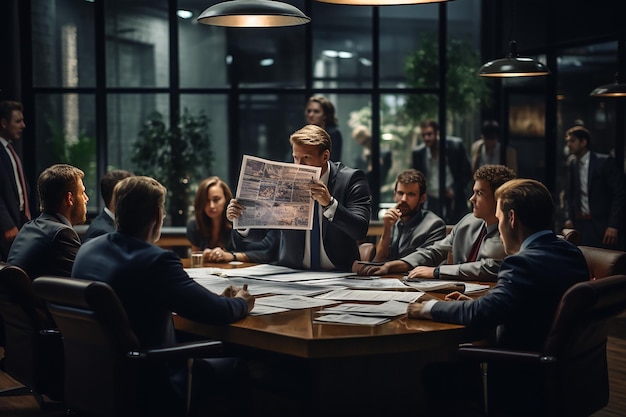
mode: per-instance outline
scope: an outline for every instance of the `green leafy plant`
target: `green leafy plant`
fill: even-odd
[[[209,131],[210,119],[202,112],[195,117],[185,108],[178,125],[172,128],[168,128],[161,113],[157,112],[150,114],[139,133],[133,148],[132,162],[136,165],[136,174],[151,176],[161,182],[168,189],[167,210],[171,216],[172,225],[181,226],[186,222],[188,209],[192,196],[191,184],[197,183],[211,172],[213,157],[211,148]]]

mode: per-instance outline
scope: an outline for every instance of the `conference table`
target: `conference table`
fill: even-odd
[[[429,363],[452,359],[459,343],[480,340],[486,336],[462,326],[408,318],[404,315],[383,324],[372,326],[314,323],[316,312],[324,307],[292,310],[268,315],[250,316],[226,326],[205,325],[179,316],[174,317],[175,329],[205,338],[222,340],[226,347],[226,353],[246,358],[252,363],[253,382],[255,386],[254,412],[276,415],[344,416],[355,415],[422,415],[425,400],[420,371]],[[225,269],[225,264],[207,265]]]

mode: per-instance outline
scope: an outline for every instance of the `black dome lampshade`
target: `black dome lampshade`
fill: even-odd
[[[344,5],[367,6],[376,6],[399,5],[404,5],[421,4],[434,3],[452,1],[454,0],[317,0],[320,2]]]
[[[198,16],[197,21],[204,24],[229,27],[271,27],[294,26],[308,23],[311,19],[294,6],[283,2],[271,0],[231,0],[216,4],[206,9]]]
[[[506,58],[490,61],[481,66],[478,71],[478,75],[484,77],[492,77],[496,78],[507,77],[524,77],[545,76],[551,74],[547,66],[540,62],[528,57],[520,57],[517,52],[517,46],[516,41],[509,41],[510,51]]]
[[[624,77],[619,71],[616,76],[616,81],[611,84],[602,85],[593,89],[589,96],[602,97],[626,97],[626,84],[624,81]]]

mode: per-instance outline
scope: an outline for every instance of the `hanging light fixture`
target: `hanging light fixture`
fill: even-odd
[[[429,3],[434,3],[452,1],[454,0],[317,0],[320,2],[336,4],[345,5],[375,6],[398,5],[424,4]]]
[[[206,9],[198,16],[197,21],[200,23],[219,26],[234,27],[270,27],[293,26],[309,23],[311,19],[297,8],[289,4],[278,1],[270,0],[230,0],[216,4]]]
[[[510,51],[506,58],[490,61],[481,66],[477,74],[484,77],[520,77],[543,76],[549,75],[550,71],[547,66],[540,62],[528,57],[520,57],[517,52],[516,41],[509,41]]]
[[[616,79],[615,83],[603,85],[595,88],[590,94],[590,96],[601,97],[626,97],[626,80],[622,71],[626,66],[626,36],[622,33],[620,36],[618,43],[618,71],[616,74]]]

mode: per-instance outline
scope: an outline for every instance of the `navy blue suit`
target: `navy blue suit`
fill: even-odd
[[[20,229],[26,220],[20,213],[19,195],[12,164],[9,156],[0,142],[0,259],[5,260],[7,259],[10,243],[5,240],[3,233],[15,227]],[[24,197],[28,199],[32,217],[33,219],[38,212],[37,209],[37,200],[33,198],[29,198],[30,189],[26,183],[27,189]]]
[[[85,242],[98,236],[112,232],[116,230],[114,221],[103,209],[93,220],[85,233],[82,238],[83,242]]]
[[[42,213],[39,217],[26,223],[20,230],[11,247],[8,257],[7,264],[17,265],[26,271],[32,280],[43,275],[70,276],[74,260],[81,245],[80,238],[67,219],[58,214]]]
[[[558,304],[565,291],[574,284],[589,279],[588,266],[579,248],[551,233],[536,239],[526,248],[518,253],[505,258],[500,268],[497,284],[486,295],[474,300],[435,303],[431,310],[432,320],[471,326],[490,327],[497,326],[497,340],[499,345],[516,349],[541,350],[544,341]]]
[[[248,311],[247,302],[241,298],[228,298],[219,296],[204,288],[190,278],[183,268],[179,257],[174,253],[147,242],[116,231],[93,239],[83,245],[77,254],[71,277],[106,282],[114,289],[126,310],[132,328],[143,347],[169,346],[175,342],[172,312],[199,322],[213,324],[227,324],[245,317]],[[165,406],[182,399],[185,365],[171,363],[169,368],[153,368],[145,371],[138,385],[146,397],[154,399],[160,396],[162,401],[155,407]],[[165,413],[164,409],[157,410],[158,414]]]

